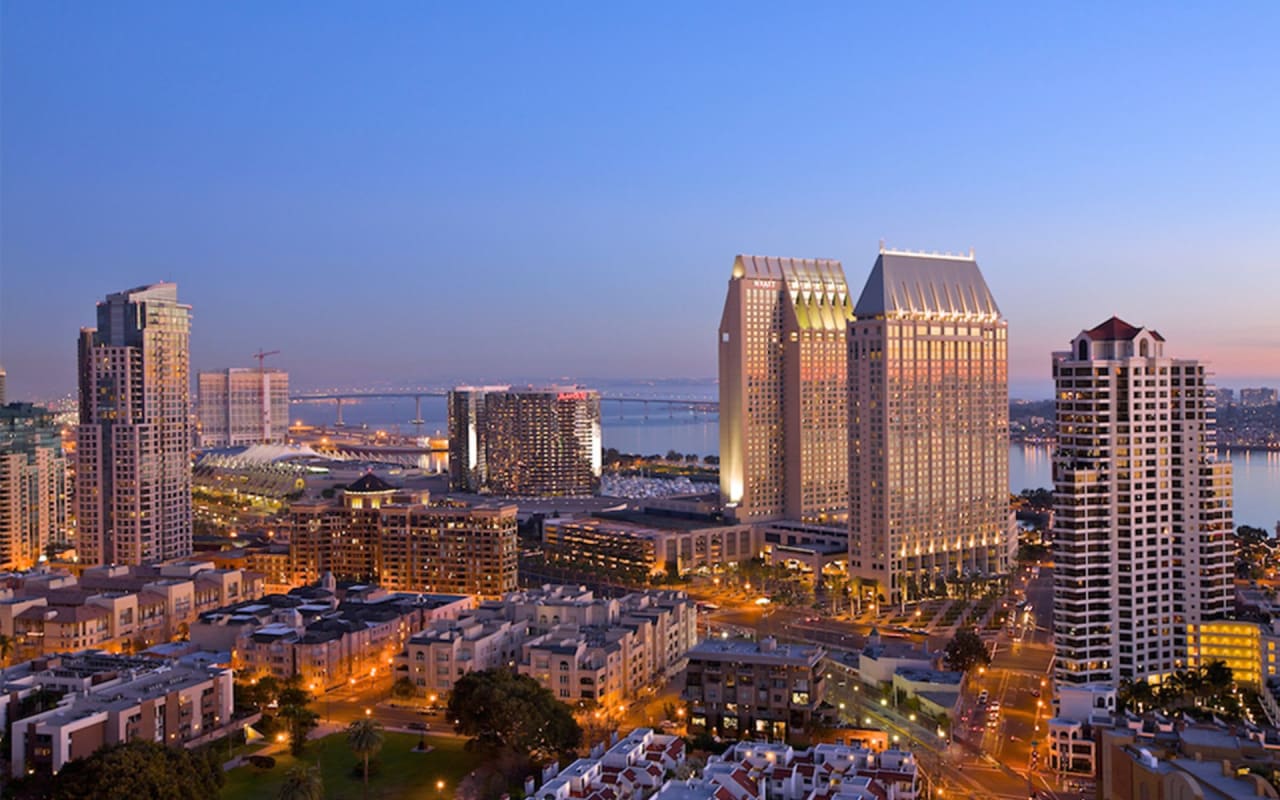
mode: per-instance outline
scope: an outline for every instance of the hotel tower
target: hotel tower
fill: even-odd
[[[78,529],[76,546],[80,562],[91,564],[140,564],[185,557],[192,552],[192,503],[189,356],[190,306],[179,304],[175,283],[159,283],[109,295],[97,305],[97,328],[82,328],[79,345],[80,424],[77,429],[75,500]]]
[[[1007,325],[973,257],[882,251],[856,304],[848,338],[850,539],[850,571],[862,602],[902,603],[944,590],[958,580],[984,581],[1007,573],[1016,545],[1008,488]]]
[[[719,330],[720,461],[721,494],[727,516],[743,522],[785,519],[819,522],[843,520],[848,506],[848,413],[846,337],[853,310],[841,263],[831,260],[812,260],[738,255],[734,262]]]
[[[1057,438],[1053,467],[1055,496],[1054,549],[1054,624],[1058,686],[1159,678],[1189,664],[1188,631],[1232,612],[1232,502],[1230,462],[1217,460],[1213,398],[1202,363],[1166,357],[1164,338],[1154,330],[1139,328],[1114,317],[1074,338],[1070,351],[1053,354]]]

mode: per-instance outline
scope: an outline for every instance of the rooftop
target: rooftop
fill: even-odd
[[[345,491],[348,494],[363,494],[386,493],[395,492],[395,487],[380,478],[373,473],[369,472],[348,486]]]
[[[1133,325],[1115,316],[1113,316],[1104,322],[1085,332],[1093,341],[1130,341],[1140,334],[1144,329]],[[1166,340],[1157,331],[1150,331],[1153,338],[1162,342]]]
[[[816,664],[827,652],[822,647],[793,644],[779,644],[770,639],[766,639],[759,642],[743,639],[710,639],[701,642],[688,652],[689,659],[699,658],[706,660],[742,660],[757,663],[800,664]]]
[[[945,254],[931,254],[889,250],[882,250],[855,306],[856,315],[860,318],[929,319],[936,318],[979,321],[994,321],[1000,319],[1001,313],[971,253],[968,257]]]

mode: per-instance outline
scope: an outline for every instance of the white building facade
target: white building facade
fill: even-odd
[[[200,425],[200,446],[204,448],[244,446],[256,444],[277,444],[286,443],[289,419],[289,401],[288,372],[275,369],[231,368],[223,370],[200,372],[198,378],[198,417]]]
[[[1232,610],[1233,524],[1230,462],[1217,460],[1214,405],[1206,369],[1200,362],[1166,357],[1164,338],[1154,330],[1139,328],[1114,317],[1074,338],[1071,351],[1054,354],[1053,365],[1056,395],[1057,447],[1053,460],[1055,492],[1054,559],[1054,614],[1057,681],[1061,684],[1116,684],[1122,680],[1156,679],[1188,665],[1187,626],[1226,617]]]

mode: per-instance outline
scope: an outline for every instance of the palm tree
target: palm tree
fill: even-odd
[[[381,748],[383,741],[382,724],[370,718],[354,720],[347,729],[347,741],[349,746],[358,758],[363,760],[364,794],[367,798],[369,759]]]
[[[1212,694],[1222,694],[1229,690],[1233,681],[1233,673],[1230,667],[1224,662],[1220,660],[1213,660],[1203,670],[1204,679]],[[0,653],[3,653],[4,642],[0,639]]]
[[[286,773],[285,780],[277,796],[277,800],[324,800],[324,791],[320,773],[317,767],[303,764],[299,764],[291,769]]]
[[[1145,678],[1131,683],[1130,688],[1129,699],[1132,704],[1136,705],[1137,712],[1141,713],[1154,704],[1156,697],[1151,685]]]

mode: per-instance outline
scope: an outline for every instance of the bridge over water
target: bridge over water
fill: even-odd
[[[446,397],[449,391],[437,389],[416,390],[312,392],[290,394],[290,401],[296,403],[309,402],[334,402],[336,409],[336,426],[343,427],[343,402],[358,401],[369,399],[413,398],[415,402],[415,415],[408,423],[421,427],[424,423],[421,411],[422,399]],[[718,413],[720,404],[716,401],[668,397],[653,397],[614,395],[601,395],[602,416],[609,404],[616,404],[620,413],[629,405],[642,407],[645,417],[649,416],[650,408],[666,411],[672,417],[678,411],[688,411],[694,413]]]

